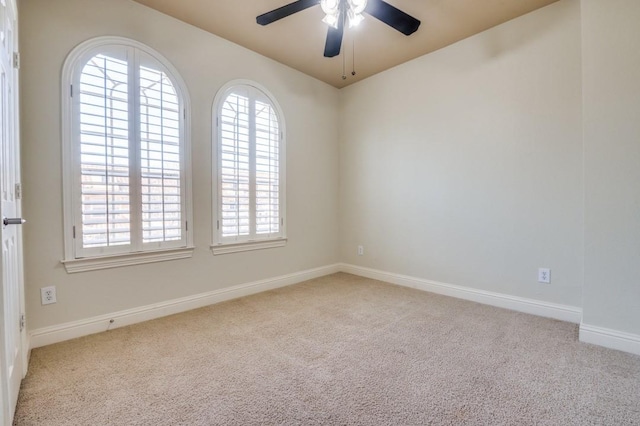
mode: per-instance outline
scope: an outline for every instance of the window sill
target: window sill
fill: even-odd
[[[280,247],[286,246],[287,241],[286,237],[274,240],[254,241],[231,244],[222,244],[212,245],[211,249],[214,255],[219,255],[240,252],[264,249]]]
[[[188,258],[193,256],[194,247],[186,247],[186,248],[152,251],[114,255],[99,257],[65,260],[60,261],[65,265],[67,273],[75,273],[128,266]]]

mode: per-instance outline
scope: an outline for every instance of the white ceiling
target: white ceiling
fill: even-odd
[[[407,61],[433,51],[554,2],[558,0],[387,0],[387,2],[420,20],[421,25],[416,33],[406,36],[368,15],[362,23],[353,30],[345,29],[341,55],[329,59],[323,56],[327,27],[322,21],[324,15],[319,5],[300,12],[266,26],[257,25],[255,17],[259,15],[292,2],[294,0],[133,0],[238,44],[339,88],[343,87]],[[355,47],[355,76],[351,75]],[[347,78],[343,80],[343,61]]]

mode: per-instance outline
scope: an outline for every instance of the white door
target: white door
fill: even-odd
[[[5,218],[14,219],[21,217],[20,192],[19,144],[17,118],[18,114],[17,89],[17,64],[13,53],[17,51],[16,12],[16,0],[0,0],[0,214],[3,223],[0,224],[1,249],[0,276],[2,283],[0,310],[2,325],[0,329],[1,344],[0,351],[1,362],[0,369],[0,395],[3,417],[0,422],[10,426],[12,421],[21,381],[24,375],[26,361],[23,346],[23,340],[25,336],[23,319],[23,285],[21,224],[5,224]]]

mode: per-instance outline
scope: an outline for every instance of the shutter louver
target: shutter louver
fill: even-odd
[[[140,101],[140,147],[142,214],[142,237],[143,243],[159,242],[179,240],[182,238],[180,148],[180,106],[175,89],[170,80],[164,72],[141,66],[139,71]]]
[[[84,65],[80,79],[79,117],[81,201],[82,245],[87,248],[130,244],[129,149],[128,104],[128,62],[98,54]]]

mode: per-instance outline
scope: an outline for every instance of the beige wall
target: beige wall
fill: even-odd
[[[341,260],[353,264],[456,285],[574,306],[581,306],[583,250],[581,103],[581,57],[580,4],[576,1],[562,1],[348,87],[341,92],[340,171]],[[537,283],[537,267],[552,268],[552,284]],[[365,256],[357,257],[357,244],[364,244]]]
[[[25,245],[26,295],[29,330],[196,294],[234,285],[331,264],[337,262],[337,206],[338,162],[337,129],[338,91],[323,83],[231,43],[127,0],[20,0],[21,72],[21,98],[24,196],[23,210],[29,224],[24,228]],[[191,97],[195,253],[190,259],[68,275],[60,263],[63,253],[60,117],[61,69],[66,55],[79,43],[99,35],[114,35],[132,38],[152,47],[169,59],[185,80]],[[286,247],[214,257],[209,249],[211,237],[211,107],[216,91],[227,81],[239,78],[252,79],[263,85],[276,97],[284,112],[287,125],[287,211],[289,243]],[[58,304],[41,306],[39,288],[48,285],[57,286]]]
[[[583,28],[583,88],[585,175],[585,266],[583,323],[640,335],[640,69],[640,3],[636,0],[582,0]]]

